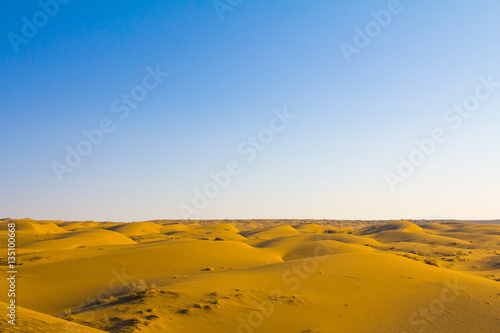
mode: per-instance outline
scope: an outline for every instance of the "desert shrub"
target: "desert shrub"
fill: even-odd
[[[128,288],[134,298],[144,298],[150,296],[152,296],[156,294],[156,286],[153,284],[148,285],[144,280],[140,279],[139,280],[133,281],[128,285]]]
[[[327,234],[351,234],[353,233],[353,229],[351,228],[334,228],[330,229],[324,230],[324,233]]]
[[[99,321],[91,324],[90,326],[98,329],[106,331],[110,330],[113,326],[110,321],[107,315],[105,315],[102,320]]]
[[[426,259],[425,262],[426,264],[431,265],[438,267],[439,267],[438,263],[433,259]]]
[[[70,308],[66,308],[60,317],[62,319],[70,321],[72,321],[76,318],[72,315],[72,309]]]
[[[417,261],[420,261],[418,257],[417,256],[406,253],[402,254],[396,253],[397,255],[407,258]]]
[[[113,296],[102,296],[104,297],[100,297],[93,303],[97,305],[104,304],[105,304],[117,301],[119,299]]]

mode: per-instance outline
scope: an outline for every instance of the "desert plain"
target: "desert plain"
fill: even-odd
[[[191,333],[212,332],[233,333],[272,332],[297,333],[364,332],[368,333],[453,332],[500,333],[500,221],[348,221],[320,220],[218,220],[184,221],[162,220],[129,223],[105,222],[36,221],[29,219],[2,219],[0,223],[0,269],[3,277],[8,276],[7,253],[8,223],[16,223],[16,289],[16,326],[7,324],[8,279],[0,279],[0,304],[3,310],[0,325],[1,332],[168,332]]]

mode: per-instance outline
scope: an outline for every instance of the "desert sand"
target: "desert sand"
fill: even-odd
[[[7,276],[7,224],[15,221],[17,232],[17,326],[8,325],[6,315],[0,318],[1,332],[232,332],[236,333],[267,332],[303,333],[308,332],[388,332],[393,333],[430,332],[500,332],[500,225],[493,223],[446,221],[322,221],[292,220],[154,221],[129,223],[44,221],[4,219],[0,221],[0,257],[2,276]],[[0,305],[6,313],[7,292],[1,292]],[[1,290],[8,290],[7,279],[1,278]]]

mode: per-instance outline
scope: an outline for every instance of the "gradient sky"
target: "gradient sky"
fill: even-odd
[[[41,8],[37,1],[4,1],[1,12],[0,71],[0,157],[0,217],[44,219],[134,221],[165,218],[183,218],[179,205],[191,205],[196,187],[201,190],[211,179],[208,173],[223,170],[231,159],[239,162],[242,170],[206,207],[188,218],[295,218],[372,219],[427,218],[498,219],[500,190],[500,88],[479,105],[478,110],[455,131],[442,119],[445,111],[474,93],[481,77],[500,80],[500,3],[496,1],[401,1],[401,10],[347,63],[339,44],[354,44],[356,26],[362,29],[373,19],[371,12],[386,9],[391,1],[243,1],[224,12],[222,21],[211,1],[115,1],[95,2],[73,0],[59,6],[58,12],[16,51],[9,40],[10,32],[22,37],[23,16],[31,23]],[[449,138],[393,192],[384,179],[385,172],[396,172],[400,156],[408,156],[416,149],[415,140],[429,138],[434,128],[444,128]],[[81,131],[95,128],[107,117],[115,127],[71,173],[64,174],[60,183],[53,169],[53,162],[65,163],[67,146],[74,148],[85,138]],[[296,116],[250,163],[238,151],[239,144],[268,126],[274,111],[285,109]],[[157,68],[170,74],[122,121],[110,104],[140,84],[150,68]]]

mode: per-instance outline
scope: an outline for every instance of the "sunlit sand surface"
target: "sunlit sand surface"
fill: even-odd
[[[456,222],[431,223],[402,221],[383,222],[277,220],[171,221],[152,221],[135,223],[39,221],[25,220],[0,220],[2,277],[7,275],[6,245],[7,223],[15,221],[17,226],[18,291],[16,295],[18,321],[15,328],[7,324],[5,314],[0,320],[1,331],[12,332],[214,332],[291,332],[391,332],[467,332],[500,333],[500,225]],[[0,306],[5,309],[8,295],[4,291],[0,296]],[[1,290],[7,290],[7,280],[1,279]]]

